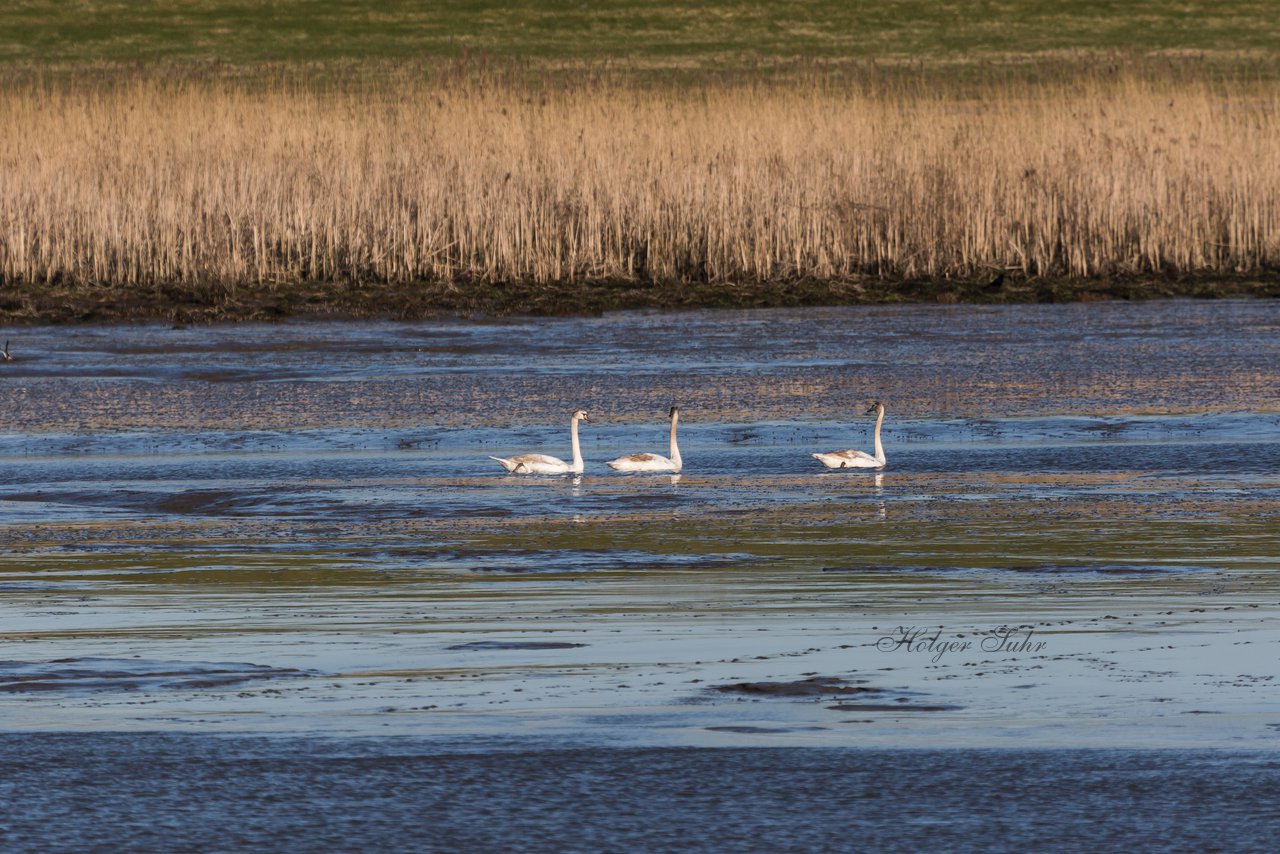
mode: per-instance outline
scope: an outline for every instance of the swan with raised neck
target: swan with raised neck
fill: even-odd
[[[677,429],[680,413],[679,407],[673,406],[669,409],[670,426],[669,457],[644,452],[627,455],[607,462],[608,466],[616,471],[631,472],[656,472],[679,473],[682,468],[682,459],[677,442]]]
[[[865,414],[877,413],[874,431],[874,455],[856,450],[847,450],[822,453],[813,453],[812,457],[821,462],[825,467],[833,469],[852,468],[883,468],[887,463],[881,439],[881,429],[885,413],[885,406],[881,401],[875,401]]]
[[[506,471],[513,474],[581,474],[584,469],[584,462],[581,454],[579,436],[579,422],[592,420],[584,410],[579,409],[572,412],[570,424],[572,460],[567,463],[561,459],[541,454],[523,454],[507,458],[489,457],[501,464]]]

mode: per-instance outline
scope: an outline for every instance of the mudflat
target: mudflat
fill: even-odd
[[[1276,676],[1280,392],[1275,373],[1279,308],[1268,301],[1109,303],[1105,305],[888,307],[623,314],[561,320],[411,323],[44,327],[14,335],[0,390],[12,427],[2,435],[0,697],[6,730],[399,733],[429,739],[515,735],[597,745],[706,745],[1270,747],[1280,724],[1269,698]],[[507,476],[488,456],[530,451],[567,456],[569,411],[590,410],[582,431],[587,470],[581,478]],[[612,474],[602,462],[624,452],[666,449],[665,411],[678,402],[685,470],[679,477]],[[886,401],[886,469],[827,473],[809,452],[871,446],[867,402]]]

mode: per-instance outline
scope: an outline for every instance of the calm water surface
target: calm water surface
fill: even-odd
[[[522,750],[498,741],[472,750],[393,739],[354,741],[122,735],[0,738],[11,772],[0,780],[0,797],[23,806],[0,815],[6,850],[397,851],[982,851],[1270,851],[1280,825],[1273,806],[1280,791],[1280,763],[1273,754],[1226,752],[984,750],[980,751],[572,749]],[[112,779],[111,793],[103,795],[101,779]]]

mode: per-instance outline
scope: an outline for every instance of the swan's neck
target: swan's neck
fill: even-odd
[[[878,412],[874,432],[874,455],[878,462],[883,465],[886,459],[881,439],[881,428],[884,416],[884,411],[883,409]]]
[[[572,467],[573,472],[581,473],[584,468],[584,463],[581,454],[579,438],[579,420],[575,417],[571,422]]]
[[[679,418],[678,414],[672,418],[670,429],[670,449],[669,454],[672,461],[677,471],[682,467],[682,461],[677,443],[677,426]]]

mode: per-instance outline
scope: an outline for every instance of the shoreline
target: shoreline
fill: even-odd
[[[109,286],[0,285],[0,323],[11,326],[71,325],[89,323],[171,322],[175,324],[278,321],[289,319],[361,320],[380,319],[403,320],[516,316],[587,316],[627,310],[731,309],[906,304],[1019,304],[1166,299],[1280,298],[1280,276],[1201,275],[1089,279],[996,277],[977,281],[863,279],[859,280],[652,284],[628,280],[600,280],[547,283],[508,282],[473,284],[426,282],[408,284],[315,282],[300,284]]]

